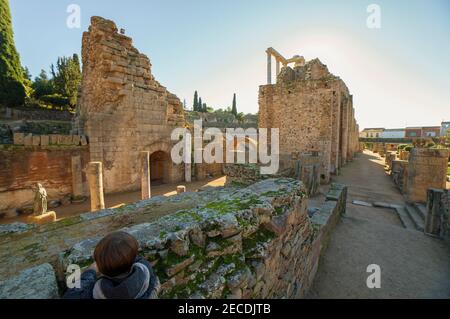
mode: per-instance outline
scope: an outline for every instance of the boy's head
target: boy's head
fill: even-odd
[[[99,272],[108,277],[115,277],[129,271],[134,263],[138,253],[139,245],[136,239],[128,233],[122,232],[115,232],[108,235],[101,240],[96,247],[94,252],[94,256]]]

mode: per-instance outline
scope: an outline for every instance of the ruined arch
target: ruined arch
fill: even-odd
[[[170,143],[162,141],[158,141],[144,148],[144,150],[149,152],[150,156],[150,176],[152,184],[156,185],[170,183],[174,182],[173,177],[174,164],[171,159],[171,150],[172,146]]]

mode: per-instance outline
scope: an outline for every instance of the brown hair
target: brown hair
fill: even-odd
[[[109,277],[114,277],[125,273],[129,271],[134,263],[138,253],[139,244],[135,238],[126,232],[114,232],[103,238],[97,245],[94,252],[94,256],[99,272]]]

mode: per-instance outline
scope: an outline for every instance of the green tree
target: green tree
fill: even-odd
[[[203,102],[202,104],[202,99],[200,96],[199,98],[197,111],[200,112],[202,112],[202,108]]]
[[[57,61],[56,68],[52,65],[51,70],[53,76],[53,80],[56,93],[68,98],[70,106],[74,107],[77,102],[78,91],[81,84],[81,69],[79,59],[77,54],[75,54],[71,57],[59,57]]]
[[[52,95],[56,93],[54,85],[52,80],[49,79],[47,74],[45,70],[41,70],[41,73],[37,76],[32,84],[32,87],[34,91],[33,96],[38,99],[39,99],[43,96],[48,95]]]
[[[194,94],[193,110],[194,111],[198,111],[198,93],[196,90]]]
[[[232,109],[231,111],[236,117],[238,113],[237,110],[236,95],[236,94],[234,94],[233,98]]]
[[[18,106],[23,104],[26,96],[26,89],[24,81],[24,72],[20,62],[20,57],[16,50],[14,42],[12,25],[12,21],[9,4],[8,0],[0,0],[0,104],[7,106]]]
[[[202,111],[203,113],[207,113],[207,110],[208,108],[206,103],[203,103],[202,107]]]

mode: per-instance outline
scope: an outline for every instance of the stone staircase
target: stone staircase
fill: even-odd
[[[404,228],[423,232],[424,230],[426,212],[426,208],[423,204],[415,203],[413,204],[406,204],[406,206],[395,206],[395,210]]]

